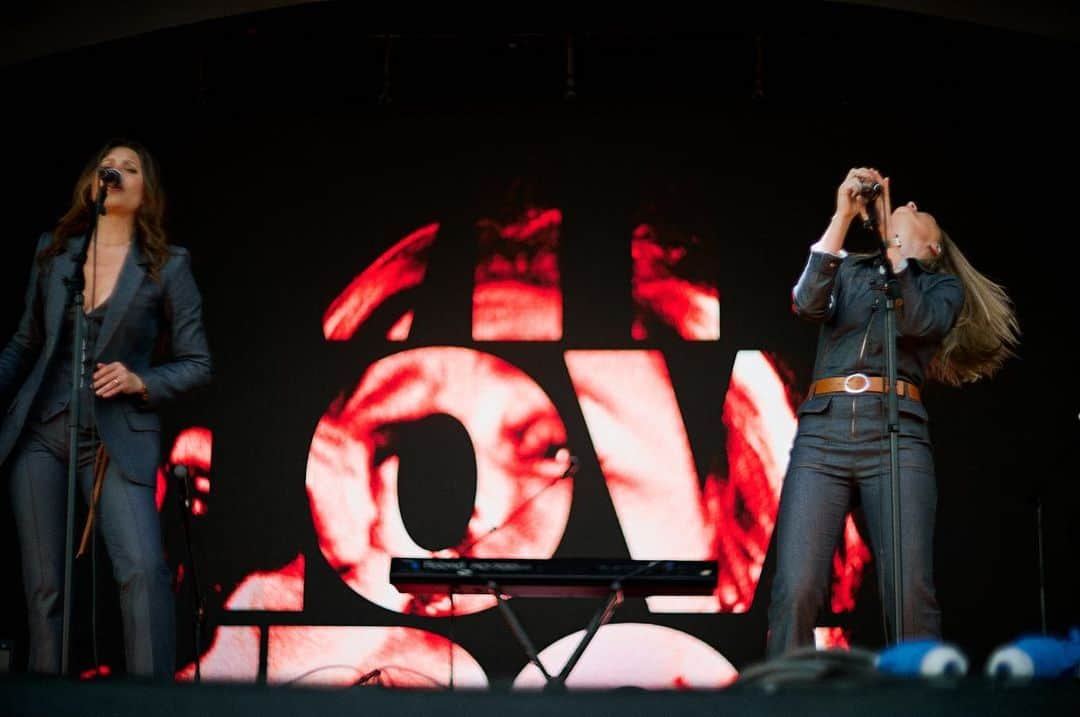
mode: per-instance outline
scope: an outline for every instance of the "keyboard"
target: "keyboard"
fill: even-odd
[[[709,595],[716,589],[718,568],[717,561],[595,559],[589,558],[522,559],[504,558],[466,558],[446,559],[393,557],[390,568],[390,581],[399,592],[410,594],[489,594],[494,584],[499,594],[518,597],[602,597],[611,593],[613,583],[619,583],[625,596],[677,595]]]

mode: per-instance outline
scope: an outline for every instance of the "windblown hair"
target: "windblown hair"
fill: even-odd
[[[1019,342],[1020,329],[1012,302],[1003,287],[989,279],[974,268],[945,231],[941,230],[941,253],[933,263],[933,268],[956,276],[963,285],[965,300],[955,325],[945,337],[929,368],[929,378],[955,386],[993,376],[1008,358],[1015,356],[1014,349]]]

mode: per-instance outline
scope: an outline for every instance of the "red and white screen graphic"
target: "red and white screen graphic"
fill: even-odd
[[[476,258],[471,341],[527,341],[554,374],[568,378],[573,400],[557,402],[542,378],[479,346],[410,346],[358,368],[356,381],[331,398],[314,428],[304,481],[320,554],[302,554],[278,569],[253,573],[235,586],[225,605],[230,610],[304,612],[305,561],[323,560],[358,597],[390,613],[425,619],[424,628],[381,625],[232,625],[218,628],[201,667],[207,678],[253,680],[259,669],[260,644],[266,642],[266,680],[277,683],[351,684],[363,678],[403,686],[482,686],[491,678],[466,650],[446,636],[450,617],[493,609],[494,598],[481,596],[414,596],[400,592],[388,582],[391,556],[547,558],[557,555],[575,507],[575,481],[600,480],[608,496],[631,559],[718,560],[720,577],[714,594],[700,597],[652,597],[645,602],[650,613],[739,613],[748,611],[757,595],[796,422],[783,370],[771,356],[749,347],[727,357],[730,384],[716,397],[716,442],[725,461],[695,460],[665,351],[640,345],[661,325],[686,342],[716,341],[720,335],[720,291],[699,276],[685,277],[683,255],[648,225],[638,225],[628,239],[633,273],[625,294],[610,300],[632,303],[634,320],[625,330],[628,349],[563,345],[563,296],[559,269],[562,211],[538,206],[509,222],[476,221]],[[399,491],[398,432],[433,415],[453,418],[465,431],[475,459],[475,475],[448,476],[475,485],[475,498],[461,538],[446,545],[420,545],[403,516]],[[735,677],[733,665],[701,636],[646,621],[605,625],[570,677],[570,686],[719,687]],[[404,310],[388,336],[364,336],[365,323],[389,298],[422,285],[441,225],[433,223],[407,234],[356,276],[324,313],[323,332],[327,341],[409,341],[414,310]],[[850,521],[836,559],[831,608],[850,611],[869,555]],[[579,638],[575,632],[538,649],[550,673],[558,672]],[[591,450],[600,474],[566,477],[572,451]],[[506,657],[523,665],[514,683],[523,688],[540,686],[540,672],[517,653]],[[843,629],[821,630],[821,645],[846,645]],[[588,435],[568,435],[568,419],[579,411]],[[603,307],[576,307],[603,321]],[[714,466],[704,476],[698,465]]]

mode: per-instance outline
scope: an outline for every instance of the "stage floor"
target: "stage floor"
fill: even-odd
[[[94,715],[98,717],[159,717],[196,715],[203,717],[366,715],[388,717],[399,715],[444,715],[518,717],[587,715],[591,716],[676,715],[683,717],[726,715],[768,715],[880,717],[884,716],[929,717],[936,715],[1022,715],[1026,717],[1080,714],[1080,682],[1024,685],[995,684],[975,677],[951,683],[843,684],[798,685],[767,692],[759,688],[731,688],[719,691],[655,692],[627,689],[596,692],[540,693],[487,691],[426,692],[370,687],[338,689],[287,688],[232,684],[177,685],[111,680],[89,683],[10,676],[0,680],[0,714],[7,716],[32,716]]]

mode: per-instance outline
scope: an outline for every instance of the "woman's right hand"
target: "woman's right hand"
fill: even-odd
[[[836,213],[839,218],[849,222],[857,215],[866,217],[866,201],[861,192],[862,187],[877,182],[884,187],[885,181],[882,175],[874,168],[852,168],[837,190]]]

